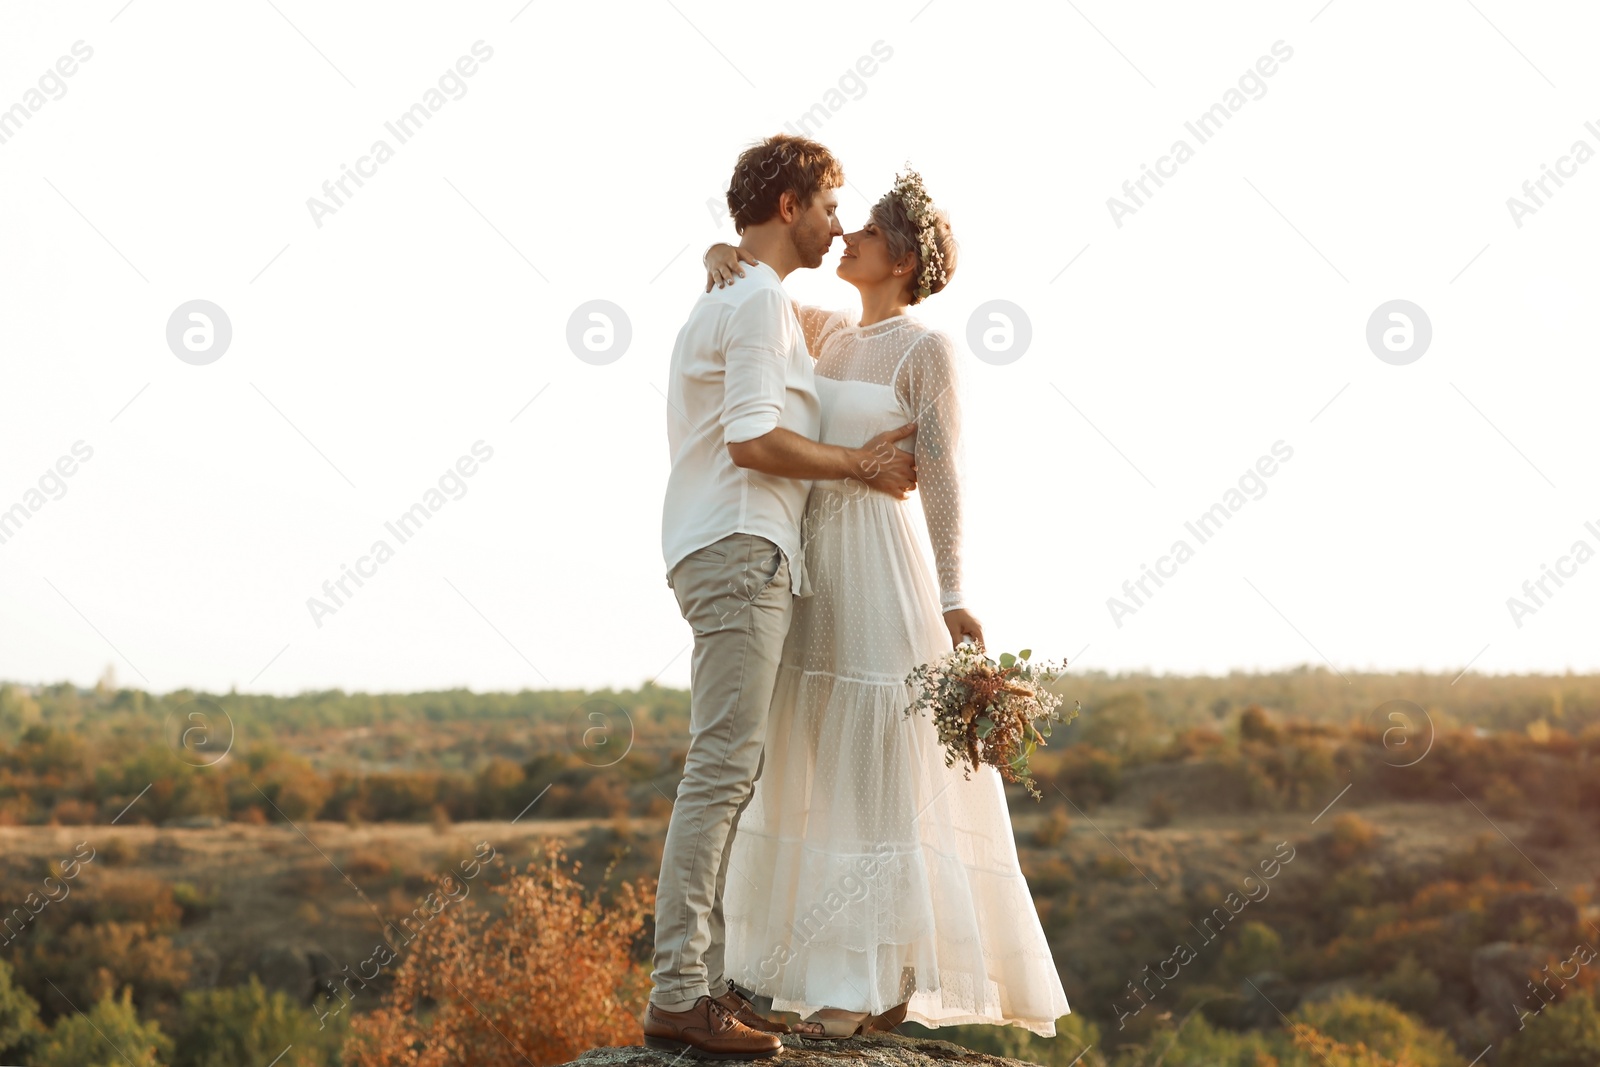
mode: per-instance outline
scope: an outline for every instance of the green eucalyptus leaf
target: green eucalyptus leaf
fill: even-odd
[[[977,730],[977,735],[980,739],[985,738],[995,727],[993,720],[985,716],[976,718],[975,723]]]
[[[1002,653],[999,662],[1001,669],[1011,668],[1016,662],[1016,657],[1010,653]]]
[[[1031,653],[1031,649],[1023,649],[1018,654],[1018,658],[1025,660],[1029,659]]]

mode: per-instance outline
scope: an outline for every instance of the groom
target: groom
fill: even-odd
[[[750,283],[702,294],[676,340],[670,367],[667,417],[671,464],[663,511],[663,548],[669,584],[692,631],[690,743],[664,846],[657,896],[653,987],[643,1026],[646,1045],[714,1058],[763,1057],[777,1053],[785,1026],[762,1017],[725,976],[722,900],[732,839],[761,769],[766,721],[795,597],[810,594],[802,557],[801,522],[811,480],[851,478],[903,500],[916,485],[912,455],[892,444],[915,431],[913,422],[853,448],[818,443],[821,422],[811,356],[782,279],[798,267],[816,268],[842,229],[835,215],[843,169],[825,147],[806,139],[780,133],[748,148],[737,161],[726,198],[743,248],[760,262],[747,271]]]

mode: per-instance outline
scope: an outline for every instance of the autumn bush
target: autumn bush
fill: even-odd
[[[24,948],[13,957],[18,982],[44,1007],[49,1018],[68,1010],[63,997],[80,1006],[115,997],[123,990],[132,989],[136,1009],[146,1012],[159,1004],[176,1004],[189,981],[192,962],[190,951],[175,946],[170,936],[153,931],[145,922],[106,922],[89,925],[70,925],[59,931],[44,928],[33,932]]]
[[[1338,816],[1334,819],[1326,842],[1330,858],[1337,864],[1345,864],[1371,856],[1380,838],[1378,828],[1359,815],[1347,813]]]
[[[392,984],[377,1009],[351,1020],[351,1038],[344,1050],[345,1067],[440,1067],[467,1062],[479,1067],[524,1067],[565,1062],[593,1047],[642,1043],[640,1020],[648,990],[648,974],[638,958],[645,920],[653,911],[654,886],[644,879],[618,884],[606,899],[601,890],[587,891],[577,879],[582,864],[569,862],[561,841],[552,840],[525,870],[486,890],[495,898],[483,906],[472,896],[436,915],[401,952]]]
[[[1148,828],[1163,828],[1171,824],[1177,812],[1177,806],[1165,792],[1158,792],[1149,799],[1146,805],[1144,825]]]
[[[1064,839],[1071,828],[1071,820],[1063,808],[1058,806],[1051,809],[1034,830],[1032,839],[1035,847],[1048,848],[1056,846]]]

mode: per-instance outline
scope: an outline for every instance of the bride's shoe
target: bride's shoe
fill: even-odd
[[[791,1033],[804,1038],[815,1040],[842,1040],[858,1035],[866,1024],[877,1017],[868,1012],[856,1012],[843,1009],[823,1008],[802,1020],[803,1024],[821,1025],[823,1032],[819,1033],[802,1030],[791,1029]]]
[[[908,1002],[903,1002],[880,1014],[871,1016],[863,1023],[863,1030],[868,1030],[882,1032],[892,1032],[906,1019]]]
[[[823,1029],[822,1033],[790,1030],[802,1037],[826,1040],[839,1040],[861,1035],[866,1032],[892,1032],[906,1019],[908,1003],[904,1002],[879,1014],[828,1008],[821,1009],[803,1020],[803,1024],[820,1025]]]

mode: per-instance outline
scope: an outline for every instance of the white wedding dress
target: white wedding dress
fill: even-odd
[[[930,574],[905,503],[849,480],[816,481],[807,503],[802,545],[814,595],[797,599],[776,683],[760,776],[734,836],[724,897],[727,976],[751,992],[771,996],[773,1010],[808,1014],[823,1006],[878,1013],[908,1000],[907,1019],[929,1026],[975,1023],[1014,1024],[1048,1037],[1070,1009],[1018,861],[1001,778],[986,766],[965,780],[961,764],[947,768],[931,719],[903,714],[914,697],[905,675],[952,648],[941,612],[960,605],[959,409],[954,346],[948,337],[902,315],[861,328],[856,315],[807,307],[799,312],[816,371],[824,443],[854,446],[915,418],[919,432],[900,443],[916,454],[919,496],[937,566],[938,584]]]

